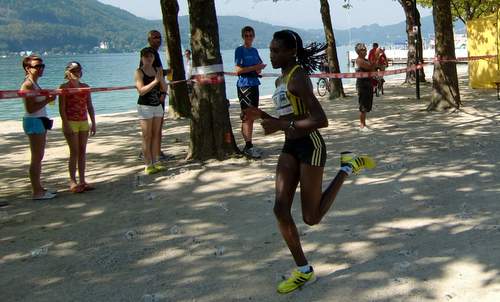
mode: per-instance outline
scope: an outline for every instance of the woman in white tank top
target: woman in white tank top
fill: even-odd
[[[55,96],[39,96],[37,97],[25,97],[24,102],[26,111],[23,120],[23,128],[29,139],[31,155],[31,159],[29,171],[29,175],[32,187],[32,200],[39,200],[52,199],[57,195],[44,188],[41,183],[41,164],[44,154],[46,139],[46,130],[50,128],[50,120],[48,119],[45,106],[49,103],[55,100]],[[38,78],[42,76],[45,66],[40,56],[32,55],[23,59],[22,64],[25,71],[26,77],[20,89],[25,91],[28,90],[41,90],[37,82]]]

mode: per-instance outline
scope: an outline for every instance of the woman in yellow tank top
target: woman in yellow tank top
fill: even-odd
[[[341,158],[341,167],[335,178],[330,182],[326,190],[322,192],[323,171],[326,160],[326,151],[325,144],[318,130],[328,126],[328,120],[319,102],[315,96],[308,74],[319,67],[321,60],[317,53],[324,50],[324,46],[312,44],[304,48],[299,34],[289,30],[275,32],[270,47],[270,57],[273,68],[281,68],[282,74],[276,81],[276,90],[273,96],[277,117],[272,116],[255,107],[245,110],[246,118],[261,118],[265,134],[283,131],[285,135],[285,142],[278,161],[276,180],[276,196],[274,208],[280,231],[297,265],[290,278],[280,283],[277,288],[278,293],[287,293],[315,280],[315,275],[304,254],[296,226],[291,214],[293,198],[297,187],[300,182],[302,213],[304,222],[309,225],[318,224],[331,206],[345,179],[352,173],[356,173],[365,168],[374,168],[375,162],[367,156],[356,156],[349,152],[343,152]]]

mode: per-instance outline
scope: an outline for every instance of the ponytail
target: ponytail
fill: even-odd
[[[311,74],[314,70],[318,70],[322,64],[326,56],[325,50],[327,47],[326,43],[313,42],[304,47],[301,37],[295,32],[291,30],[283,30],[274,33],[273,38],[274,39],[282,41],[285,48],[290,49],[296,49],[296,54],[297,62],[303,69],[307,74]]]

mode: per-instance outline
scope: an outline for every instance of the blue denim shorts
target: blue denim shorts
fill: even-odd
[[[23,117],[23,127],[24,131],[27,135],[34,134],[43,134],[47,131],[41,119],[36,117]]]

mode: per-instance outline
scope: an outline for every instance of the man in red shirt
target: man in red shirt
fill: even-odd
[[[368,58],[369,62],[372,64],[376,63],[377,59],[377,51],[379,46],[378,43],[374,42],[372,46],[374,47],[369,51]]]

